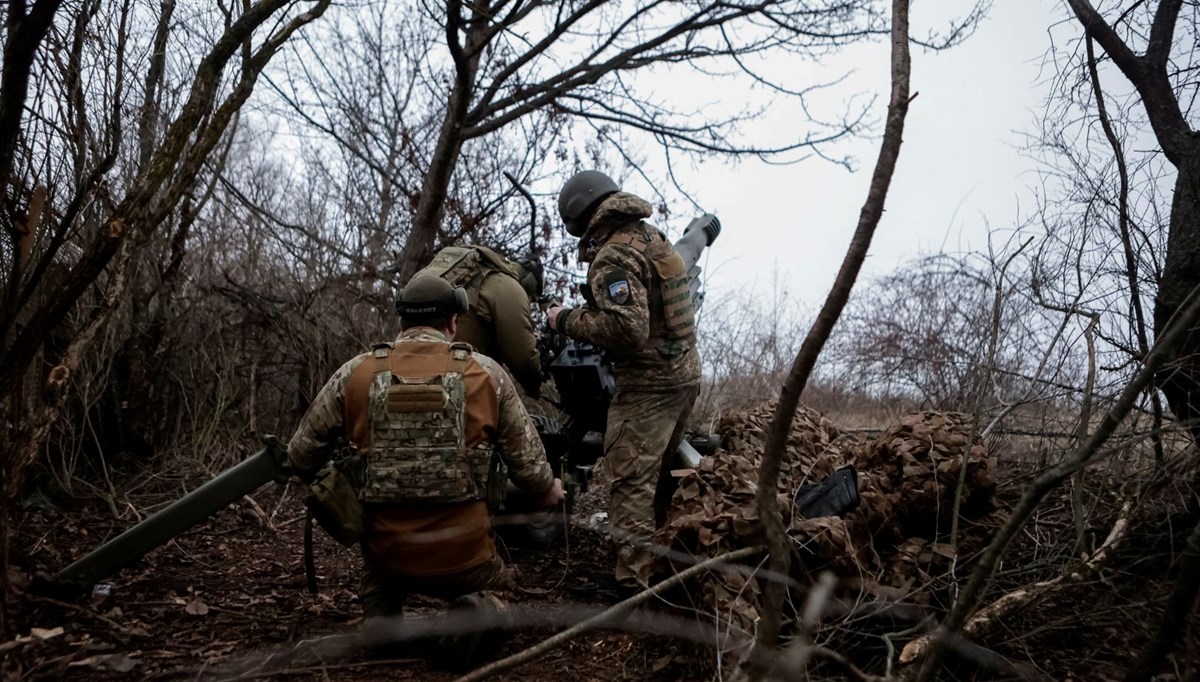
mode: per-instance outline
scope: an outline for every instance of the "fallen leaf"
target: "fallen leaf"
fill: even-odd
[[[64,631],[63,627],[59,626],[51,629],[31,628],[30,635],[34,638],[44,640],[50,639],[62,635]]]
[[[198,598],[195,598],[187,604],[185,609],[188,614],[199,616],[205,616],[209,611],[209,607],[202,601]]]

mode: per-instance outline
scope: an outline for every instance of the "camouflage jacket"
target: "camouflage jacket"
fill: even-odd
[[[613,370],[618,387],[643,389],[671,389],[698,381],[700,377],[700,360],[693,329],[675,351],[668,351],[661,340],[664,310],[652,310],[652,305],[662,306],[661,281],[646,254],[630,245],[630,240],[663,241],[665,237],[642,220],[653,213],[649,203],[631,194],[619,192],[601,202],[580,242],[579,260],[590,264],[584,296],[588,306],[560,312],[556,322],[558,331],[570,337],[593,344],[605,350],[613,361]],[[688,300],[686,313],[692,314]]]
[[[538,496],[551,488],[553,477],[541,441],[508,373],[492,359],[480,353],[473,353],[464,372],[466,395],[465,431],[468,449],[486,442],[494,446],[509,468],[509,478],[524,491]],[[370,457],[369,426],[346,424],[346,387],[355,371],[372,353],[364,353],[345,363],[324,385],[306,413],[288,445],[288,457],[294,472],[304,477],[311,476],[332,457],[340,439],[346,439]],[[417,327],[402,332],[393,345],[393,356],[402,356],[406,344],[437,344],[445,347],[449,342],[441,332],[427,327]],[[480,489],[486,488],[486,481],[480,481]]]

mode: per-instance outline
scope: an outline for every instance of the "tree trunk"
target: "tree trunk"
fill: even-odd
[[[777,491],[783,454],[795,413],[812,371],[849,298],[883,212],[886,198],[899,156],[909,102],[911,61],[908,47],[909,31],[909,0],[893,0],[891,30],[891,91],[883,137],[866,199],[861,209],[859,221],[833,285],[817,317],[801,345],[783,385],[766,437],[757,485],[756,502],[769,550],[769,569],[774,576],[789,576],[792,546],[784,526]],[[786,594],[786,584],[775,578],[765,583],[755,648],[758,655],[773,651],[779,637]],[[749,677],[758,681],[771,670],[753,661]]]
[[[1167,250],[1164,267],[1155,302],[1154,319],[1156,335],[1160,336],[1189,293],[1200,284],[1200,148],[1177,161],[1178,173],[1171,213]],[[1176,418],[1188,426],[1194,441],[1200,445],[1200,327],[1193,327],[1186,336],[1175,360],[1167,364],[1157,375],[1156,380]]]
[[[475,85],[483,45],[490,37],[485,4],[475,4],[465,47],[459,45],[457,35],[462,22],[460,13],[462,2],[449,2],[447,10],[447,39],[455,64],[455,80],[448,97],[447,108],[428,170],[423,177],[421,190],[409,234],[399,256],[397,267],[397,279],[402,283],[430,260],[443,218],[451,180],[466,139],[463,134],[472,95]]]
[[[430,166],[423,178],[420,195],[410,230],[399,257],[397,277],[399,282],[403,283],[431,259],[436,240],[444,215],[451,177],[460,155],[463,141],[459,133],[462,125],[453,107],[446,112]],[[458,94],[452,90],[451,100]]]

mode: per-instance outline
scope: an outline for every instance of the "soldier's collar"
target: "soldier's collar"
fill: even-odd
[[[427,326],[418,326],[403,330],[397,338],[397,341],[428,341],[449,342],[449,340],[443,331]]]

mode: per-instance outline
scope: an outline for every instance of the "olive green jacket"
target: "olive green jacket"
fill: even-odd
[[[471,344],[478,352],[496,359],[507,367],[517,382],[531,395],[537,395],[543,380],[543,374],[531,314],[529,295],[516,278],[505,272],[493,272],[484,278],[478,287],[477,296],[470,296],[476,302],[466,314],[460,315],[455,340]]]

